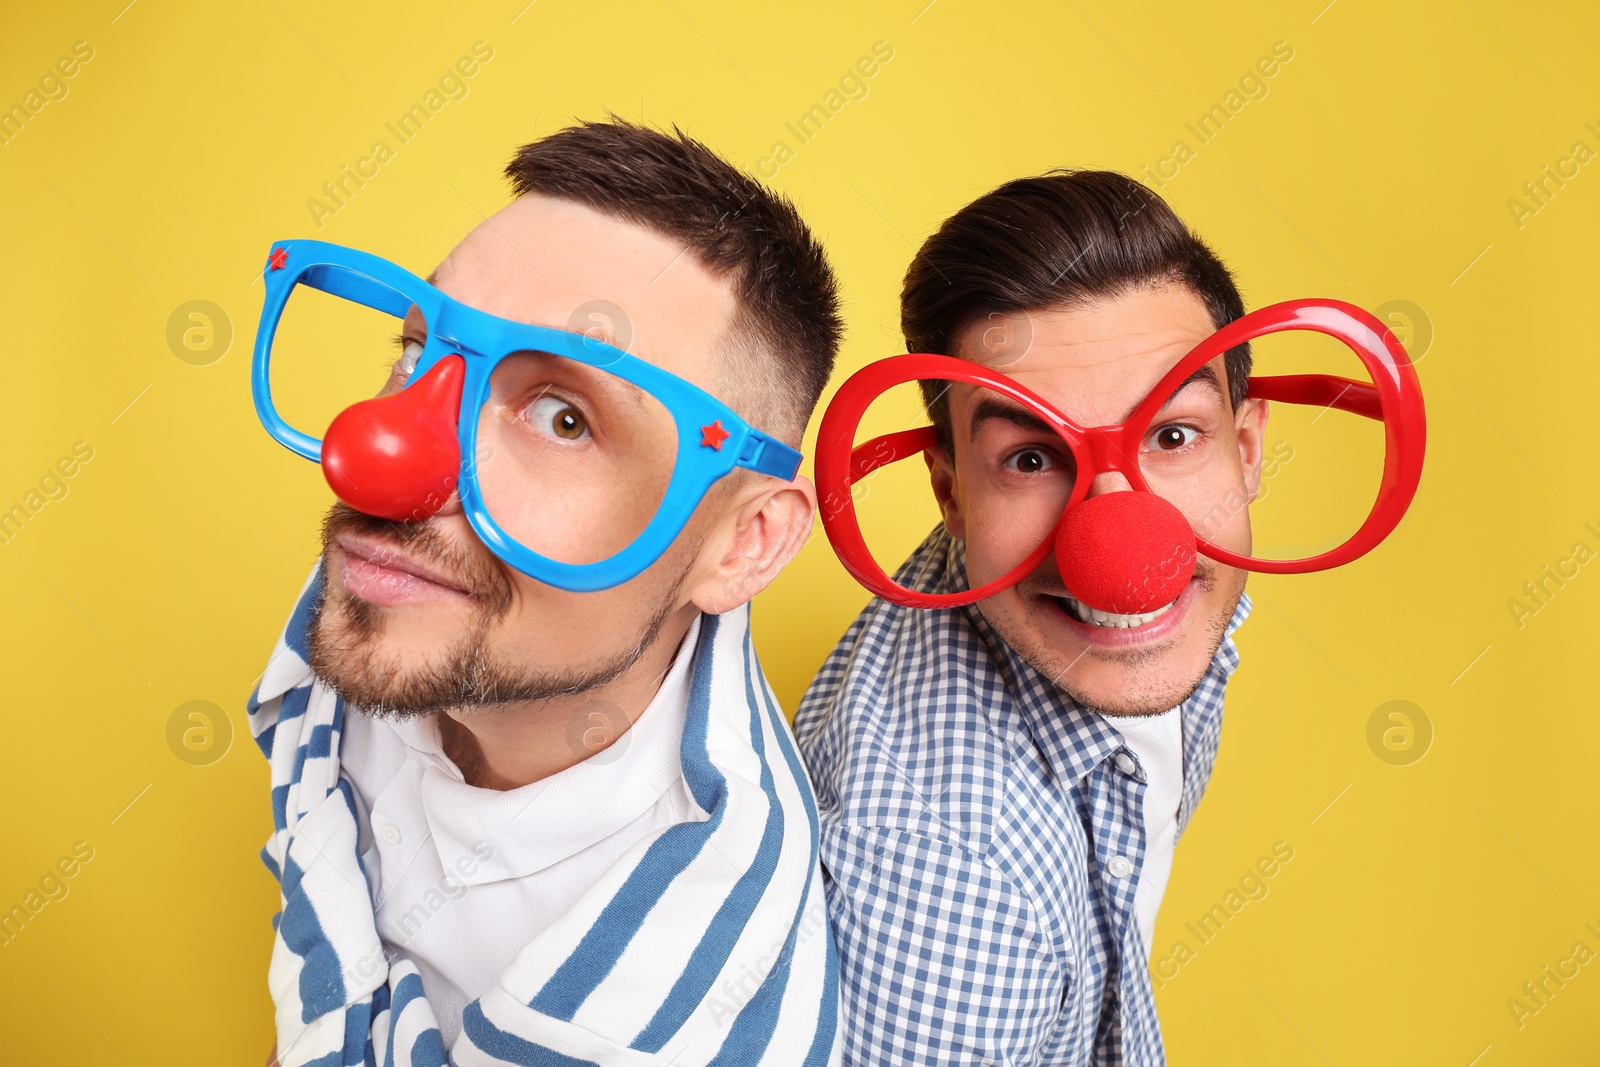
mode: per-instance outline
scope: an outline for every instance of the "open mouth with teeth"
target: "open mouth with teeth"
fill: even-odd
[[[1084,623],[1110,629],[1134,629],[1145,625],[1160,617],[1170,610],[1176,601],[1149,612],[1140,614],[1121,614],[1102,611],[1084,604],[1069,596],[1051,596],[1052,600],[1066,613]]]

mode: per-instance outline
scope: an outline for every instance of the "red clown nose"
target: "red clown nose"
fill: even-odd
[[[1176,506],[1148,491],[1120,491],[1091,496],[1067,511],[1057,534],[1056,557],[1061,576],[1070,594],[1081,603],[1108,613],[1143,614],[1174,602],[1193,574],[1196,560],[1196,537]]]
[[[356,403],[337,415],[322,441],[321,464],[327,481],[340,500],[361,512],[398,521],[419,521],[437,512],[455,489],[461,462],[457,434],[457,419],[463,387],[465,365],[461,355],[444,356],[425,376],[397,393]]]

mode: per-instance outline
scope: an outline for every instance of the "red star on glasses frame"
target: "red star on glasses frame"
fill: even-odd
[[[701,427],[702,438],[701,443],[702,447],[709,447],[715,450],[720,451],[724,442],[730,437],[730,433],[724,429],[719,418],[708,425]]]

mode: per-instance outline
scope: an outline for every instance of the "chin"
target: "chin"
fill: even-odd
[[[436,657],[440,650],[459,638],[462,626],[443,627],[434,619],[417,617],[420,613],[387,609],[368,602],[343,589],[330,587],[311,629],[310,641],[319,672],[331,680],[359,675],[368,678],[387,676],[399,684],[405,677]]]
[[[1196,671],[1182,671],[1162,665],[1151,671],[1115,667],[1109,670],[1098,670],[1092,667],[1081,672],[1070,672],[1055,684],[1080,705],[1109,716],[1143,716],[1159,714],[1178,706],[1197,688],[1205,673],[1204,667]]]
[[[1107,626],[1070,598],[1053,592],[1060,589],[1059,577],[1024,583],[980,604],[980,609],[1002,638],[1040,674],[1082,706],[1111,716],[1155,715],[1177,706],[1193,693],[1207,673],[1243,587],[1243,573],[1219,567],[1216,571],[1196,574],[1172,603],[1144,617],[1109,617]]]

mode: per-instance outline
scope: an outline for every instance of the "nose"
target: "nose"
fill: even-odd
[[[1128,491],[1132,489],[1131,484],[1122,472],[1114,471],[1102,471],[1096,474],[1092,480],[1088,492],[1090,497],[1113,492]]]
[[[466,364],[459,354],[441,358],[424,376],[397,393],[362,401],[344,410],[334,419],[322,441],[321,462],[326,480],[340,500],[361,512],[397,521],[416,522],[433,515],[453,499],[461,464],[457,427]]]
[[[1142,614],[1173,602],[1194,573],[1197,541],[1186,519],[1173,504],[1147,491],[1100,491],[1067,510],[1057,534],[1056,555],[1058,568],[1069,593],[1082,603],[1100,610],[1122,614]]]

